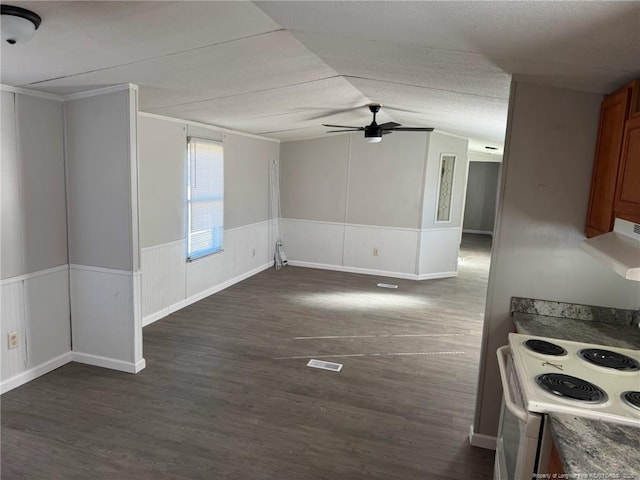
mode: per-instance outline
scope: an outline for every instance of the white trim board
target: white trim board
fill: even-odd
[[[66,353],[47,361],[35,367],[33,367],[0,383],[0,394],[3,394],[31,381],[64,365],[72,361],[73,359],[73,352],[66,352]]]
[[[109,268],[78,264],[70,264],[70,270],[88,271],[106,274],[126,276],[134,276],[142,274],[140,270],[136,271],[113,269]]]
[[[127,373],[137,373],[146,367],[146,361],[143,359],[135,363],[131,362],[125,362],[114,359],[70,351],[45,362],[35,367],[31,368],[0,383],[0,395],[25,384],[57,369],[71,362],[76,362],[119,371]]]
[[[150,251],[177,245],[180,244],[186,244],[186,238],[180,238],[182,239],[173,240],[165,243],[161,243],[153,245],[144,246],[140,248],[141,252]],[[277,219],[272,218],[248,224],[246,224],[224,229],[225,233],[242,230],[243,229],[255,227],[270,223]],[[186,246],[185,248],[185,263],[186,261]]]
[[[412,280],[421,280],[445,278],[453,277],[458,275],[457,272],[441,272],[430,274],[424,274],[420,275],[407,273],[354,267],[335,265],[317,263],[301,261],[289,260],[288,264],[292,266],[344,272],[394,278],[398,278]]]
[[[443,231],[460,230],[461,226],[452,226],[450,227],[442,227],[428,228],[424,228],[420,229],[420,233],[424,234],[427,233],[435,232],[439,231]]]
[[[126,90],[138,90],[138,85],[131,83],[126,83],[122,84],[118,84],[101,88],[83,91],[70,94],[62,95],[62,97],[65,101],[81,99],[96,96],[102,95],[119,91]]]
[[[492,450],[496,450],[496,445],[497,441],[496,437],[491,436],[483,434],[479,434],[474,432],[473,425],[471,425],[469,432],[469,441],[471,445],[480,448]]]
[[[314,224],[325,225],[340,226],[358,228],[385,229],[383,230],[407,231],[419,233],[424,230],[420,228],[376,225],[358,224],[343,222],[337,222],[314,220],[283,217],[279,219],[282,222],[308,223]],[[448,228],[424,229],[428,231],[433,230],[438,230],[456,228],[460,227],[451,227]]]
[[[5,285],[13,283],[19,282],[30,279],[63,271],[69,271],[69,264],[64,264],[59,266],[46,269],[9,278],[0,280],[0,285]]]
[[[145,327],[187,306],[225,289],[273,266],[273,262],[269,262],[262,265],[207,289],[191,296],[185,299],[175,303],[152,314],[148,315],[142,319],[142,326]]]
[[[11,85],[0,84],[0,90],[34,97],[51,100],[62,102],[65,100],[63,96],[40,91],[27,89],[19,87],[9,86]]]
[[[448,272],[443,272],[431,273],[421,274],[417,275],[417,280],[424,280],[437,279],[457,277],[459,272],[455,271],[450,271]]]
[[[148,112],[138,111],[138,115],[161,120],[188,125],[210,129],[220,132],[232,134],[263,140],[274,142],[279,144],[281,141],[277,139],[244,132],[225,128],[199,122],[161,115]]]
[[[128,362],[116,359],[78,352],[72,352],[73,356],[72,359],[76,362],[110,369],[130,373],[137,373],[146,367],[146,362],[144,358],[136,362]]]
[[[176,240],[165,243],[161,243],[159,244],[141,247],[141,252],[146,252],[169,247],[186,244],[186,239],[184,238],[182,239]],[[186,246],[185,247],[185,263],[187,257],[186,250]]]

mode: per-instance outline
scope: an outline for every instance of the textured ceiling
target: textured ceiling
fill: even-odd
[[[407,126],[432,126],[438,130],[467,137],[476,149],[503,142],[511,77],[559,87],[607,93],[631,78],[640,77],[640,2],[399,2],[395,1],[357,2],[51,2],[10,2],[37,12],[44,20],[35,37],[26,44],[1,47],[1,83],[60,94],[71,93],[119,83],[139,84],[141,110],[288,140],[322,136],[326,130],[320,123],[366,124],[371,120],[366,103],[382,102],[381,121],[398,121]]]

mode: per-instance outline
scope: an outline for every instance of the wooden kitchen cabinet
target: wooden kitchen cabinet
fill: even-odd
[[[640,223],[640,115],[634,115],[626,124],[617,181],[614,205],[614,211],[616,216],[635,223]]]
[[[614,201],[616,197],[616,190],[626,121],[632,113],[632,100],[635,100],[634,109],[638,108],[638,81],[635,81],[606,96],[601,106],[598,135],[593,169],[588,211],[585,228],[585,236],[591,237],[609,232],[613,229],[614,219]]]
[[[551,445],[551,452],[550,452],[548,468],[546,473],[551,474],[555,474],[558,476],[555,478],[563,478],[559,475],[565,474],[564,469],[555,442]]]

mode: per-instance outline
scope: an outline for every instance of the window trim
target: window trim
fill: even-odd
[[[224,189],[224,151],[223,142],[199,137],[187,136],[186,161],[186,196],[185,200],[186,212],[186,261],[189,263],[224,251],[224,204],[225,200]],[[192,253],[192,233],[191,229],[192,213],[192,206],[194,203],[191,197],[192,181],[191,177],[192,173],[192,159],[191,150],[192,146],[198,143],[205,144],[211,144],[221,148],[222,152],[221,179],[222,183],[220,187],[222,203],[221,222],[219,226],[212,225],[210,230],[213,237],[217,229],[220,236],[220,248],[202,249]]]
[[[457,158],[458,157],[457,153],[450,153],[442,152],[440,156],[438,171],[438,178],[436,194],[435,215],[434,222],[435,224],[452,223],[452,211],[454,199],[454,192],[456,168],[458,163]],[[451,170],[451,183],[448,198],[448,205],[446,209],[448,212],[448,219],[439,219],[439,213],[441,209],[441,205],[440,204],[443,199],[443,195],[445,192],[441,189],[443,188],[442,181],[442,171],[445,162],[445,158],[452,158],[453,166]]]

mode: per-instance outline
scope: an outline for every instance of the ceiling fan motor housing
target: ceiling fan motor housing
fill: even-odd
[[[365,135],[365,138],[374,137],[381,137],[383,133],[382,128],[377,125],[372,124],[372,125],[367,126],[364,131]]]

